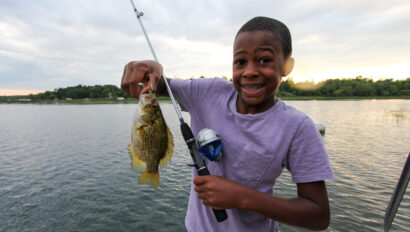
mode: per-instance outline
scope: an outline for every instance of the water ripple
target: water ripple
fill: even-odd
[[[179,130],[178,120],[171,104],[161,104],[167,122],[174,136],[175,149],[172,160],[166,168],[160,169],[160,186],[156,188],[138,184],[139,172],[134,171],[131,167],[127,149],[129,142],[131,120],[136,105],[0,105],[0,145],[0,225],[0,231],[184,231],[184,221],[191,181],[191,168],[186,165],[192,161]],[[292,101],[287,103],[307,113],[315,120],[326,124],[327,132],[323,139],[337,178],[327,182],[332,218],[328,231],[382,231],[384,213],[410,148],[410,111],[410,101],[405,100],[389,101]],[[410,199],[409,194],[404,197],[390,231],[405,231],[409,229]],[[296,189],[286,169],[276,183],[275,194],[286,197],[296,196]],[[280,224],[281,231],[305,231],[301,229]],[[189,116],[184,112],[185,119],[189,122]]]

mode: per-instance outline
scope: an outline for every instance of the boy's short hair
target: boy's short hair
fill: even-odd
[[[278,37],[280,41],[282,49],[283,54],[285,59],[292,54],[292,50],[291,35],[289,30],[285,24],[279,21],[272,18],[265,17],[259,16],[260,17],[255,17],[250,20],[243,25],[239,30],[235,38],[242,32],[261,31],[266,31],[271,32]]]

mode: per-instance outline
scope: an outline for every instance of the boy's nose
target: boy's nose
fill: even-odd
[[[248,62],[246,66],[242,76],[246,78],[250,78],[256,76],[257,76],[258,72],[257,73],[257,68],[256,64],[252,63],[254,62]]]

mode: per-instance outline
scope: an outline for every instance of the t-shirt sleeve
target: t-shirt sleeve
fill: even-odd
[[[196,104],[200,104],[208,99],[210,95],[206,96],[212,91],[212,89],[218,86],[220,78],[202,78],[198,79],[189,80],[175,79],[171,79],[170,86],[172,90],[173,94],[175,98],[178,102],[181,108],[181,110],[189,112],[193,110]]]
[[[291,172],[292,180],[296,183],[305,183],[330,179],[334,178],[334,174],[329,162],[329,159],[325,148],[322,139],[313,122],[307,115],[300,123],[292,140],[288,155],[287,169]]]

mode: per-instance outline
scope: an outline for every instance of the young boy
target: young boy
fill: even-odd
[[[171,88],[182,109],[191,113],[191,129],[195,135],[203,128],[213,128],[221,137],[224,148],[223,158],[218,162],[206,162],[212,176],[197,176],[193,169],[193,181],[185,223],[187,231],[277,231],[277,221],[291,225],[317,230],[322,230],[328,227],[330,219],[329,204],[324,180],[334,178],[322,140],[310,118],[303,113],[287,105],[275,96],[283,76],[290,74],[295,60],[291,56],[292,49],[290,32],[284,24],[274,19],[263,17],[256,17],[244,24],[237,34],[234,42],[233,55],[233,84],[221,78],[212,78],[189,80],[168,79]],[[147,92],[151,85],[156,87],[157,94],[166,95],[165,83],[161,80],[162,66],[154,61],[129,62],[125,67],[121,87],[137,99],[140,93]],[[293,181],[297,184],[297,196],[290,198],[277,197],[272,194],[275,181],[285,167],[291,172]],[[226,209],[228,216],[226,221],[218,223],[210,207],[217,209]],[[145,88],[139,92],[138,85],[141,81],[147,83]]]

